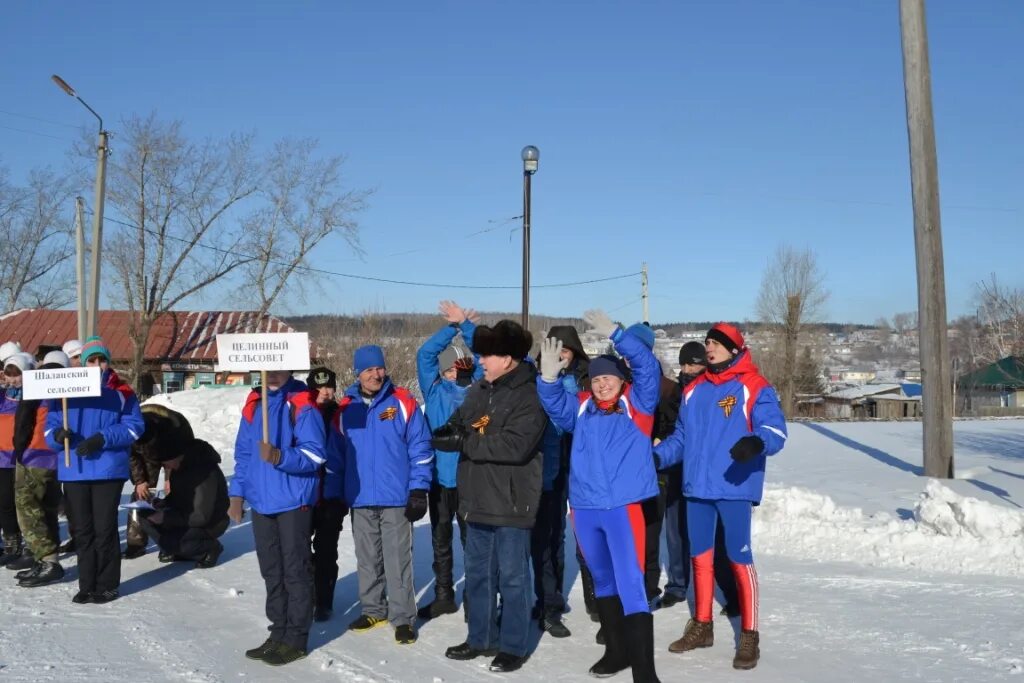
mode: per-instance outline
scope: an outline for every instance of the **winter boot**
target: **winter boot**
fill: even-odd
[[[649,613],[634,613],[624,618],[625,645],[632,671],[634,683],[660,683],[655,670],[653,622],[653,616]]]
[[[13,559],[5,565],[8,570],[20,571],[32,568],[36,563],[33,553],[27,547],[23,547],[20,556]]]
[[[585,608],[586,612],[594,622],[598,622],[600,619],[597,606],[597,600],[594,589],[594,585],[592,576],[586,565],[581,563],[579,568],[583,589]]]
[[[146,554],[146,545],[140,545],[128,544],[124,553],[123,554],[124,559],[130,560],[139,558]]]
[[[0,566],[5,566],[21,558],[25,550],[24,542],[20,534],[10,537],[4,537],[4,551],[0,558]]]
[[[42,562],[37,562],[30,568],[19,571],[15,574],[15,578],[20,581],[21,580],[33,576],[41,571],[42,567]]]
[[[68,554],[75,553],[77,549],[76,543],[73,536],[66,541],[59,547],[59,554]]]
[[[223,545],[218,541],[214,541],[214,547],[196,561],[196,567],[200,569],[207,569],[212,568],[216,565],[218,560],[224,549]]]
[[[602,628],[606,640],[604,656],[589,669],[589,673],[596,677],[610,677],[630,666],[630,658],[626,648],[625,620],[621,601],[618,596],[596,598],[596,606],[598,610]]]
[[[36,573],[19,581],[19,586],[24,587],[37,587],[55,583],[63,579],[65,573],[63,568],[57,561],[48,561],[44,560],[39,563],[41,569]]]
[[[262,657],[262,661],[271,666],[282,666],[307,657],[307,652],[303,650],[296,648],[286,643],[279,643],[276,648],[268,652]]]
[[[738,669],[747,670],[755,668],[759,659],[759,632],[755,630],[742,630],[740,636],[739,642],[733,662],[733,668]]]
[[[449,593],[437,593],[434,601],[418,610],[417,615],[420,618],[426,620],[437,618],[444,615],[457,613],[458,608],[453,595]]]
[[[687,624],[682,637],[669,645],[669,651],[675,653],[680,653],[703,647],[712,647],[714,638],[713,635],[713,622],[702,622],[691,618]]]
[[[245,657],[251,659],[262,660],[264,656],[271,651],[276,649],[279,643],[268,637],[262,644],[254,648],[245,651]]]
[[[539,618],[539,625],[542,631],[549,633],[553,638],[565,638],[571,636],[571,632],[564,623],[560,612],[548,612]]]

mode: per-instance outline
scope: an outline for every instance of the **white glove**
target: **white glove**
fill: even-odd
[[[568,366],[568,359],[561,359],[561,351],[563,347],[562,341],[556,338],[552,337],[543,339],[541,344],[540,361],[541,376],[544,381],[553,382],[557,380],[560,372]]]
[[[614,323],[602,309],[593,309],[584,312],[584,321],[596,332],[605,337],[609,337],[614,333],[618,326]]]

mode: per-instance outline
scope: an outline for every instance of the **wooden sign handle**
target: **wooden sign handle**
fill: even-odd
[[[269,421],[267,400],[267,370],[261,370],[261,401],[262,423],[263,441],[269,444]]]
[[[63,427],[66,434],[69,425],[67,412],[68,410],[66,397],[62,397],[61,401],[62,405]],[[70,455],[69,440],[66,435],[64,439],[65,463],[65,467],[70,469]]]

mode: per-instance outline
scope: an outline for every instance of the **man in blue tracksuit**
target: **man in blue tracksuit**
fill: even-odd
[[[567,603],[563,594],[564,572],[564,549],[568,491],[569,457],[573,436],[549,419],[542,439],[543,461],[542,491],[535,524],[531,533],[531,555],[534,577],[535,606],[534,611],[541,629],[558,639],[572,635],[561,619]],[[560,354],[566,365],[559,373],[558,379],[565,391],[573,396],[589,388],[589,360],[575,328],[571,326],[552,326],[546,337],[562,342]],[[588,582],[590,574],[581,560],[580,569]]]
[[[706,336],[707,371],[685,387],[674,433],[654,449],[663,467],[685,460],[683,491],[687,506],[687,521],[692,561],[695,602],[694,617],[687,623],[683,636],[668,647],[673,652],[684,652],[713,645],[712,599],[714,578],[713,566],[716,523],[721,519],[726,549],[735,576],[741,616],[741,634],[732,666],[738,669],[754,669],[759,658],[758,605],[758,583],[751,550],[751,508],[761,502],[767,458],[783,449],[787,436],[786,424],[775,390],[759,372],[739,330],[726,322],[713,325]]]
[[[306,385],[285,371],[267,371],[268,435],[264,441],[262,421],[261,391],[255,389],[247,396],[235,443],[235,470],[229,486],[229,517],[237,523],[243,517],[243,501],[248,501],[253,513],[252,524],[258,560],[267,591],[266,606],[270,635],[263,644],[245,652],[246,656],[276,666],[286,664],[306,656],[314,608],[314,588],[310,541],[313,505],[317,502],[319,473],[326,460],[324,423],[316,408],[315,397]]]
[[[47,444],[56,451],[63,452],[66,438],[71,448],[70,467],[62,454],[57,457],[57,477],[64,485],[70,512],[69,517],[77,547],[79,579],[79,592],[71,599],[76,603],[102,603],[117,599],[120,580],[120,544],[117,520],[121,491],[129,476],[129,453],[131,444],[143,435],[145,427],[137,398],[129,387],[115,388],[110,381],[112,370],[103,369],[100,396],[67,399],[67,429],[63,428],[64,418],[61,401],[53,400],[49,406],[46,421]],[[91,337],[82,356],[83,365],[96,367],[103,361],[109,361],[110,354],[100,337]]]
[[[417,353],[417,371],[420,388],[424,398],[425,412],[429,430],[443,426],[462,403],[471,384],[483,377],[482,368],[453,343],[458,335],[470,346],[478,315],[472,309],[464,310],[453,301],[441,301],[439,309],[448,324],[426,340]],[[452,543],[453,537],[453,521],[457,516],[458,506],[457,471],[460,453],[455,452],[435,451],[433,478],[428,498],[432,537],[435,600],[418,611],[419,618],[430,619],[457,611],[454,592]],[[465,549],[467,526],[459,521],[460,542]]]
[[[356,633],[392,622],[397,644],[411,644],[418,638],[413,625],[416,614],[412,559],[412,525],[426,515],[434,454],[430,444],[430,433],[416,400],[407,389],[394,386],[387,374],[383,350],[378,346],[362,346],[354,352],[353,366],[358,378],[342,399],[331,426],[331,447],[344,449],[344,497],[350,507],[350,519],[356,554],[361,614],[348,628]]]
[[[660,365],[649,348],[637,337],[616,325],[601,311],[588,311],[584,317],[594,330],[609,338],[632,368],[633,382],[626,381],[626,368],[620,359],[606,354],[590,362],[591,392],[572,395],[557,381],[559,341],[548,338],[542,349],[542,379],[537,386],[541,402],[549,417],[564,430],[573,432],[569,490],[575,534],[593,576],[599,615],[606,642],[605,654],[589,671],[596,677],[607,677],[631,667],[634,683],[657,683],[653,647],[653,621],[646,594],[644,577],[646,533],[643,502],[657,496],[658,486],[650,439],[660,386]]]

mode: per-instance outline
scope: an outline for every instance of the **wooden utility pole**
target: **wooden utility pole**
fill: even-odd
[[[648,272],[646,262],[642,262],[641,278],[642,290],[642,322],[650,323],[649,312]]]
[[[947,334],[947,319],[939,199],[939,189],[924,0],[900,0],[900,15],[911,174],[919,306],[919,342],[922,379],[924,474],[931,477],[951,478],[953,474],[952,399]]]

